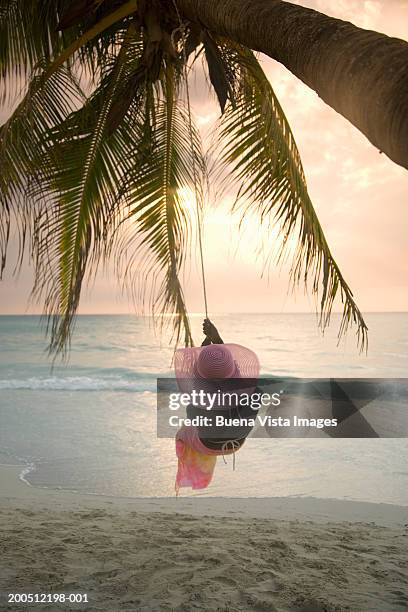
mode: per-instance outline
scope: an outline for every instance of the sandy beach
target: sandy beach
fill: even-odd
[[[0,608],[5,610],[36,609],[136,610],[141,612],[168,610],[181,611],[208,610],[226,612],[253,610],[339,611],[406,610],[408,606],[407,508],[399,506],[306,498],[238,499],[211,498],[145,499],[118,499],[31,487],[18,478],[22,466],[0,466],[0,506],[1,528],[0,553]],[[26,605],[7,603],[9,593],[87,594],[87,604],[54,603]]]

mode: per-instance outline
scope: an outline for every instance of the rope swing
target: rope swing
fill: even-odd
[[[208,318],[208,309],[207,300],[206,283],[204,262],[202,238],[202,211],[200,208],[198,195],[197,180],[196,168],[193,144],[193,134],[190,101],[187,73],[186,63],[184,63],[185,77],[187,101],[188,116],[189,120],[190,140],[193,169],[194,195],[196,204],[198,237],[201,268],[202,285],[205,314],[205,318]],[[183,45],[184,53],[185,55],[185,49]]]

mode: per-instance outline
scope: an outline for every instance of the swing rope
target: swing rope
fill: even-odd
[[[196,206],[197,222],[197,228],[199,248],[203,296],[204,301],[205,317],[207,320],[208,316],[208,310],[206,284],[202,235],[202,212],[200,208],[197,183],[198,185],[196,162],[194,151],[192,118],[188,80],[187,63],[187,59],[185,45],[185,26],[183,23],[175,0],[172,1],[179,21],[179,29],[182,35],[183,41],[182,45],[183,51],[183,66],[186,95],[190,140],[192,164],[194,188],[194,194]]]
[[[202,235],[202,212],[200,208],[198,195],[196,167],[194,153],[193,140],[192,142],[193,133],[191,113],[189,91],[187,71],[186,64],[184,64],[187,103],[189,123],[190,137],[191,151],[193,167],[194,195],[196,204],[197,222],[198,235],[201,271],[203,295],[205,312],[205,317],[208,318],[208,309],[207,300],[206,283],[203,252]],[[185,55],[185,48],[184,53]]]

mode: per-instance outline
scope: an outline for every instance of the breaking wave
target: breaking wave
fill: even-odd
[[[156,389],[156,383],[155,379],[148,377],[143,377],[138,380],[132,380],[122,377],[100,377],[78,376],[70,376],[64,377],[51,376],[47,377],[31,377],[19,379],[0,379],[0,390],[21,390],[66,391],[117,391],[140,392],[154,392]]]

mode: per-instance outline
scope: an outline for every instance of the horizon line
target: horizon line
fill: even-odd
[[[218,311],[220,312],[215,312],[210,316],[257,315],[297,315],[295,314],[304,315],[319,316],[319,312],[301,311],[288,311],[284,312],[276,311],[254,311],[226,312]],[[133,312],[116,313],[114,312],[105,312],[95,313],[92,312],[88,313],[79,313],[75,315],[76,317],[87,316],[132,316],[146,318],[151,318],[155,315],[149,314],[144,314]],[[408,314],[408,310],[368,310],[363,312],[363,314]],[[41,313],[17,313],[11,312],[9,313],[0,313],[0,317],[7,316],[26,316],[47,317],[48,315]],[[194,317],[205,316],[205,312],[192,312],[188,315]],[[333,311],[331,315],[339,314],[343,314],[342,311]],[[157,318],[161,316],[160,314],[156,314]],[[175,315],[164,315],[170,317]]]

